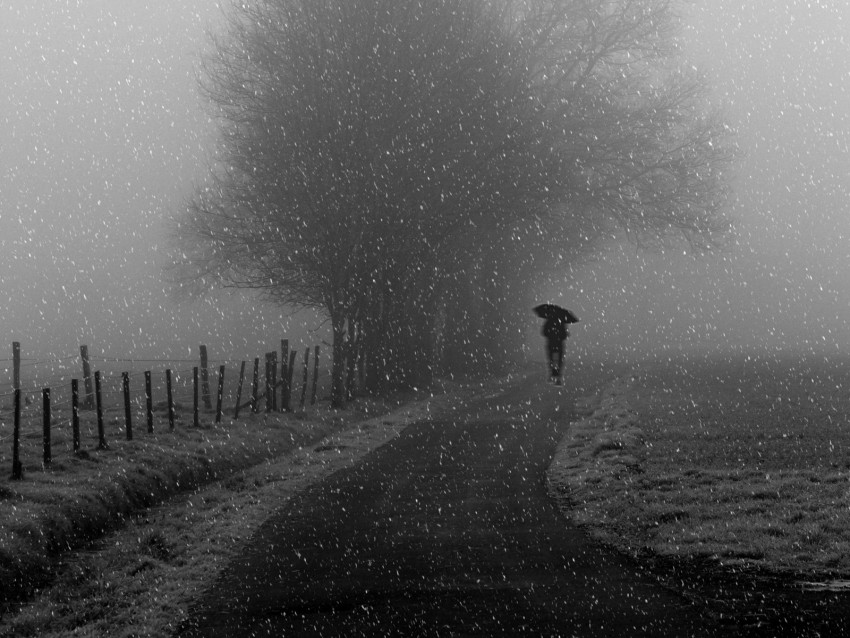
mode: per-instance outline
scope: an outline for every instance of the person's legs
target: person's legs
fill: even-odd
[[[557,341],[548,340],[547,345],[547,354],[551,380],[557,379],[559,375],[559,356],[558,354],[560,349]]]
[[[563,342],[557,343],[557,351],[555,354],[555,359],[556,361],[552,368],[557,372],[553,372],[553,376],[555,376],[557,385],[561,383],[564,353],[564,346]]]

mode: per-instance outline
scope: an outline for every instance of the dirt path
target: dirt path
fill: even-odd
[[[570,419],[577,391],[544,385],[535,379],[462,408],[453,417],[419,422],[351,468],[338,472],[299,494],[260,528],[253,540],[198,603],[180,636],[281,635],[503,635],[717,635],[715,629],[680,598],[639,573],[626,561],[589,543],[583,533],[567,525],[547,496],[543,479],[551,455]]]

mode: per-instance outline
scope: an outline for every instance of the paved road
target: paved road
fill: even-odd
[[[591,544],[581,532],[567,524],[546,495],[543,478],[555,446],[569,422],[577,391],[530,379],[501,395],[472,403],[447,418],[418,423],[350,469],[339,472],[302,493],[262,526],[249,546],[198,603],[180,636],[481,636],[504,635],[555,636],[697,636],[716,634],[709,623],[677,596],[635,571],[629,563]],[[584,383],[599,383],[604,375],[597,374]]]

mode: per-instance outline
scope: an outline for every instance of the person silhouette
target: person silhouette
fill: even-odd
[[[547,354],[551,380],[557,385],[561,385],[562,381],[562,373],[564,350],[564,343],[569,334],[565,318],[551,316],[546,319],[543,326],[542,333],[546,340]]]

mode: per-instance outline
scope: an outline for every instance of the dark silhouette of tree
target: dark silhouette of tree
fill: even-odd
[[[727,198],[726,173],[731,157],[729,133],[718,115],[704,110],[707,86],[704,79],[682,71],[670,43],[676,29],[673,2],[586,0],[537,4],[538,17],[523,24],[545,24],[546,41],[532,65],[547,121],[547,139],[562,149],[564,160],[555,191],[559,194],[540,217],[519,221],[507,231],[485,242],[489,246],[460,264],[446,297],[444,369],[466,373],[499,371],[518,358],[536,283],[549,274],[561,271],[598,245],[599,239],[620,232],[643,244],[682,236],[698,249],[709,249],[721,241],[730,226],[722,213]],[[459,300],[474,298],[474,302],[463,304]]]
[[[262,0],[232,5],[225,34],[214,42],[203,85],[221,123],[221,148],[207,183],[195,193],[176,231],[183,240],[182,278],[260,290],[279,303],[325,309],[333,329],[333,402],[340,406],[346,397],[345,360],[363,356],[372,388],[426,386],[439,359],[450,368],[458,366],[446,352],[479,353],[477,368],[490,366],[516,332],[503,311],[530,292],[540,275],[565,266],[616,225],[637,238],[683,235],[695,244],[710,242],[722,230],[723,168],[728,157],[721,123],[699,111],[704,83],[669,69],[668,48],[673,27],[672,3],[658,0]]]

